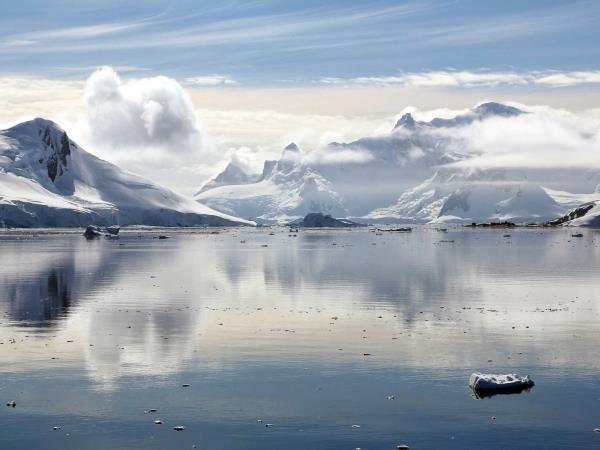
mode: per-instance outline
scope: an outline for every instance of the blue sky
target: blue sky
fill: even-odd
[[[124,1],[22,0],[4,2],[0,19],[0,73],[30,75],[57,78],[85,78],[94,66],[110,65],[134,76],[162,74],[182,79],[222,74],[222,81],[257,86],[305,84],[328,78],[382,77],[404,72],[421,72],[453,69],[475,71],[597,71],[600,58],[600,1],[464,1],[442,0],[405,1],[235,1]]]

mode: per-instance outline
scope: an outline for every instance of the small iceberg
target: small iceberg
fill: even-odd
[[[508,394],[519,393],[523,391],[531,389],[534,385],[534,383],[529,376],[522,376],[515,374],[491,374],[473,373],[470,377],[469,386],[478,398],[488,397],[499,394]]]
[[[108,235],[114,236],[118,236],[120,231],[120,226],[116,225],[112,225],[105,228]]]
[[[105,232],[104,236],[108,238],[118,238],[120,230],[120,226],[116,225],[109,226],[103,229],[100,227],[92,225],[88,225],[84,231],[83,235],[86,239],[90,240],[101,237]]]
[[[100,228],[92,225],[88,225],[83,235],[86,239],[92,239],[97,238],[101,236],[101,233]]]

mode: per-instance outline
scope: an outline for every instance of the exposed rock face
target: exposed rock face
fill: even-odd
[[[257,181],[258,182],[262,181],[270,177],[274,170],[277,165],[278,160],[267,160],[265,161],[264,162],[263,169],[262,173]]]
[[[285,147],[282,153],[280,160],[277,162],[276,167],[280,172],[286,174],[291,172],[297,165],[301,158],[301,153],[299,147],[295,143],[291,143]]]
[[[557,219],[550,221],[545,224],[548,226],[557,226],[565,224],[571,221],[582,217],[586,215],[590,210],[594,208],[595,204],[594,202],[590,202],[582,205],[569,212],[569,213]]]
[[[405,113],[397,122],[394,128],[395,129],[399,129],[397,128],[403,127],[407,129],[414,129],[416,123],[414,119],[410,113]]]
[[[47,125],[39,131],[42,141],[45,145],[47,154],[46,161],[47,172],[50,179],[54,182],[56,178],[61,176],[66,172],[68,165],[68,157],[71,153],[70,139],[64,130],[59,142],[57,142],[56,138],[53,134],[50,126]]]
[[[346,219],[338,219],[334,218],[329,215],[324,215],[321,213],[310,213],[305,216],[303,220],[293,223],[292,226],[297,226],[311,228],[343,228],[362,227],[367,225],[357,223]]]

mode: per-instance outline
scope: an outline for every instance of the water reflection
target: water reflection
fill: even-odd
[[[9,322],[0,327],[0,335],[7,337],[17,329],[42,330],[53,324],[58,333],[47,337],[47,346],[73,365],[84,364],[91,379],[104,389],[114,389],[121,378],[128,376],[168,377],[192,366],[199,368],[236,364],[255,357],[279,359],[316,358],[347,363],[364,354],[378,354],[374,364],[384,367],[464,368],[468,370],[497,366],[504,368],[536,363],[551,364],[555,367],[597,367],[594,329],[588,326],[590,317],[598,316],[596,299],[588,287],[596,282],[598,247],[593,240],[573,245],[564,233],[516,232],[509,243],[499,233],[454,229],[449,232],[455,243],[440,243],[439,233],[424,229],[408,235],[377,236],[370,232],[305,233],[290,239],[285,232],[270,237],[266,232],[245,231],[242,240],[238,231],[216,235],[179,235],[167,242],[125,234],[119,242],[107,241],[82,242],[78,237],[45,237],[28,241],[2,242],[0,304]],[[10,354],[14,370],[21,362],[47,364],[47,354],[24,342],[18,355]]]
[[[18,404],[14,411],[0,410],[0,418],[7,432],[0,436],[0,448],[75,450],[94,442],[101,448],[132,449],[190,448],[199,444],[212,449],[392,448],[403,441],[415,448],[591,448],[591,432],[580,432],[597,410],[598,334],[598,242],[592,232],[574,243],[568,231],[511,231],[511,240],[502,237],[503,232],[450,229],[442,244],[439,232],[420,228],[409,235],[378,236],[365,230],[354,232],[305,232],[292,239],[285,230],[272,236],[261,230],[234,230],[217,235],[174,233],[172,239],[159,241],[150,234],[125,233],[119,241],[86,241],[79,236],[43,236],[27,240],[0,240],[0,354],[1,390]],[[539,383],[531,393],[474,400],[468,387],[469,374],[481,370],[496,373],[528,373]],[[156,406],[165,425],[160,429],[144,411]],[[186,424],[185,433],[173,433],[171,425]],[[257,418],[273,421],[272,428],[257,423]],[[61,433],[51,430],[55,424],[63,425]]]
[[[479,390],[472,389],[472,394],[474,398],[479,400],[488,399],[496,396],[517,395],[530,392],[534,387],[514,387],[513,389],[501,391],[493,390],[477,389]]]
[[[38,286],[33,286],[25,290],[13,285],[7,289],[7,295],[11,300],[8,305],[8,314],[13,321],[23,322],[22,326],[41,327],[52,325],[58,318],[66,315],[72,303],[72,299],[69,284],[72,274],[66,272],[64,268],[52,269],[48,272],[45,280],[40,277]]]

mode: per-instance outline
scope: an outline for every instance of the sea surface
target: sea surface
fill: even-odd
[[[416,227],[411,233],[375,232],[371,229],[291,232],[287,229],[171,230],[125,230],[119,239],[85,240],[79,232],[41,231],[3,232],[0,241],[0,450],[165,449],[257,450],[332,449],[393,450],[402,443],[414,449],[600,449],[600,385],[600,233],[584,229],[582,238],[572,237],[573,230],[518,229],[504,230]],[[537,385],[528,392],[477,399],[468,387],[469,375],[476,371],[530,375]]]

